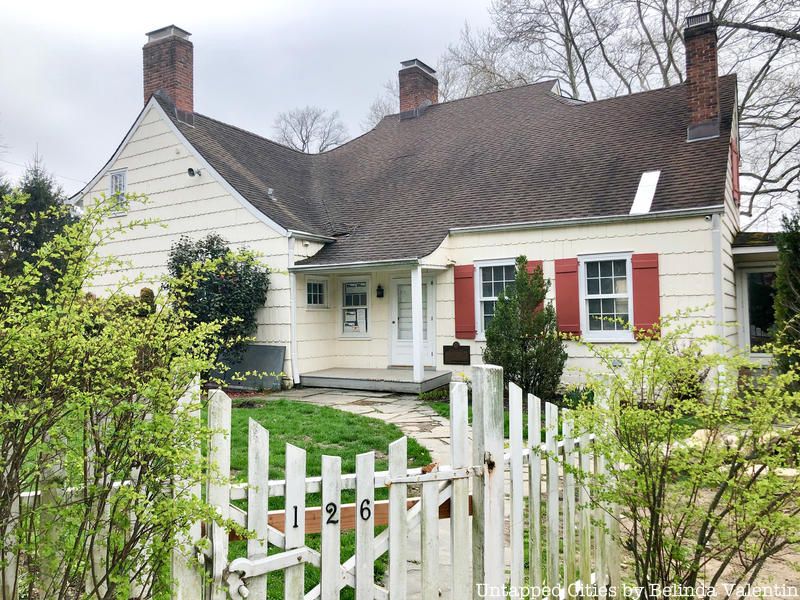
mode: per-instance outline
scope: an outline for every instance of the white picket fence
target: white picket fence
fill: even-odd
[[[290,600],[338,599],[344,587],[354,588],[356,599],[436,598],[505,598],[504,586],[531,587],[528,594],[572,598],[591,586],[618,585],[620,557],[615,543],[617,528],[614,508],[593,504],[580,473],[605,473],[602,456],[593,454],[593,439],[586,434],[575,439],[569,413],[528,393],[525,403],[522,390],[512,384],[509,393],[509,440],[505,441],[502,369],[489,365],[472,369],[472,428],[468,423],[468,389],[465,383],[450,384],[451,464],[408,469],[406,437],[390,444],[387,471],[375,471],[375,451],[356,456],[356,473],[341,474],[341,457],[322,456],[321,476],[307,477],[305,450],[289,444],[286,449],[285,480],[269,480],[269,432],[251,419],[249,429],[247,484],[230,483],[231,400],[221,389],[209,392],[208,421],[213,434],[207,452],[210,476],[204,496],[223,520],[232,520],[248,530],[247,557],[229,561],[230,531],[218,523],[194,524],[174,554],[172,573],[175,583],[173,598],[178,600],[267,599],[267,575],[283,571],[283,598]],[[355,555],[341,557],[341,534],[355,530]],[[375,581],[374,562],[388,551],[388,574],[385,581]],[[319,585],[305,590],[305,568],[319,568]],[[449,567],[440,560],[440,544],[450,544]],[[319,551],[307,546],[307,535],[320,534]],[[4,583],[13,582],[15,564],[5,564]],[[342,504],[342,491],[354,489],[355,503]],[[440,539],[440,520],[447,519],[449,539]],[[272,498],[283,498],[284,509],[268,510]],[[322,497],[318,505],[306,505],[309,493]],[[376,491],[387,488],[389,500],[376,500]],[[523,407],[527,412],[527,439],[523,439]],[[231,503],[247,500],[246,512]],[[408,567],[412,561],[420,563],[420,574]],[[187,492],[200,497],[202,492],[198,485]],[[196,396],[196,388],[187,393],[186,402]],[[93,567],[103,569],[102,559]],[[376,527],[388,526],[376,534]]]
[[[210,546],[203,550],[206,577],[202,578],[191,557],[176,556],[176,597],[214,600],[247,598],[261,600],[267,597],[267,574],[284,571],[283,597],[289,600],[337,599],[344,586],[354,588],[356,599],[412,598],[409,589],[418,587],[421,600],[439,599],[442,589],[449,598],[505,597],[504,586],[531,586],[535,595],[545,588],[562,598],[577,596],[588,586],[617,585],[619,574],[619,556],[615,543],[616,522],[613,508],[593,505],[579,472],[604,473],[603,457],[592,454],[593,440],[587,434],[574,439],[569,412],[527,395],[528,437],[523,439],[523,392],[512,384],[509,395],[510,437],[505,446],[502,370],[491,365],[473,368],[472,440],[470,453],[467,384],[454,382],[450,387],[452,464],[411,469],[407,468],[407,438],[398,439],[389,446],[388,471],[375,471],[375,452],[357,455],[355,474],[342,474],[340,457],[322,456],[321,477],[306,477],[306,451],[289,444],[286,449],[286,480],[268,480],[269,432],[252,420],[249,426],[248,483],[234,485],[219,477],[209,484],[206,497],[224,519],[231,519],[250,531],[246,557],[228,561],[229,534],[212,523],[206,528]],[[229,473],[231,401],[221,390],[210,392],[209,425],[215,432],[208,453],[212,473]],[[450,569],[440,565],[440,520],[449,519]],[[355,556],[341,557],[342,531],[355,529]],[[374,561],[388,551],[388,581],[374,581]],[[308,565],[320,570],[320,584],[306,591],[304,572]],[[420,586],[409,586],[409,562],[412,558],[421,562]],[[320,552],[306,546],[306,535],[321,534]],[[342,505],[342,490],[355,490],[355,503]],[[284,509],[269,511],[270,498],[283,497]],[[321,494],[320,506],[306,506],[307,494]],[[388,487],[388,501],[375,501],[375,490]],[[410,531],[419,527],[419,548],[412,547]],[[230,503],[247,499],[246,512]],[[409,485],[420,490],[419,497],[410,498]],[[376,525],[389,525],[376,535]],[[523,545],[528,544],[527,569]]]

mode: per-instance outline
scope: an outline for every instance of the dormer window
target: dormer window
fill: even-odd
[[[111,203],[112,215],[116,216],[125,214],[127,207],[127,202],[125,197],[127,185],[126,176],[127,170],[119,170],[110,173],[110,183],[109,198]]]

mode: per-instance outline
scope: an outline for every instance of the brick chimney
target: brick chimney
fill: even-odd
[[[189,41],[190,33],[174,25],[170,25],[147,33],[148,40],[143,49],[143,66],[144,102],[146,103],[156,91],[163,90],[174,103],[178,110],[193,113],[193,43]]]
[[[438,81],[435,76],[435,70],[418,59],[412,59],[401,62],[402,67],[399,73],[399,88],[400,112],[405,113],[438,102]]]
[[[687,130],[687,141],[695,141],[712,138],[719,136],[719,97],[717,41],[716,23],[711,13],[702,13],[687,17],[684,38],[685,45],[687,98],[689,113],[689,122]]]

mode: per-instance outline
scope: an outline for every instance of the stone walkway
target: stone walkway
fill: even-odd
[[[419,400],[416,395],[332,389],[326,388],[306,388],[284,391],[274,396],[292,400],[327,406],[381,420],[395,425],[408,436],[413,438],[430,451],[434,463],[450,464],[450,431],[449,422]]]

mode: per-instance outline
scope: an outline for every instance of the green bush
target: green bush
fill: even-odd
[[[526,392],[532,393],[546,400],[554,399],[560,382],[567,356],[563,341],[558,330],[555,310],[550,302],[544,301],[551,282],[544,280],[541,268],[535,268],[531,274],[527,269],[527,257],[521,256],[516,259],[516,279],[497,300],[494,315],[486,330],[486,346],[483,353],[484,363],[503,366],[505,383],[514,382]]]
[[[219,323],[223,343],[230,353],[235,355],[241,353],[249,336],[255,332],[257,325],[257,311],[264,307],[269,285],[269,270],[259,262],[255,254],[247,250],[232,251],[222,237],[213,233],[204,238],[194,241],[184,236],[173,245],[169,255],[168,268],[170,275],[179,282],[186,282],[185,286],[178,290],[183,300],[183,305],[187,312],[190,326],[202,323]],[[186,279],[185,275],[194,273],[193,277]]]

